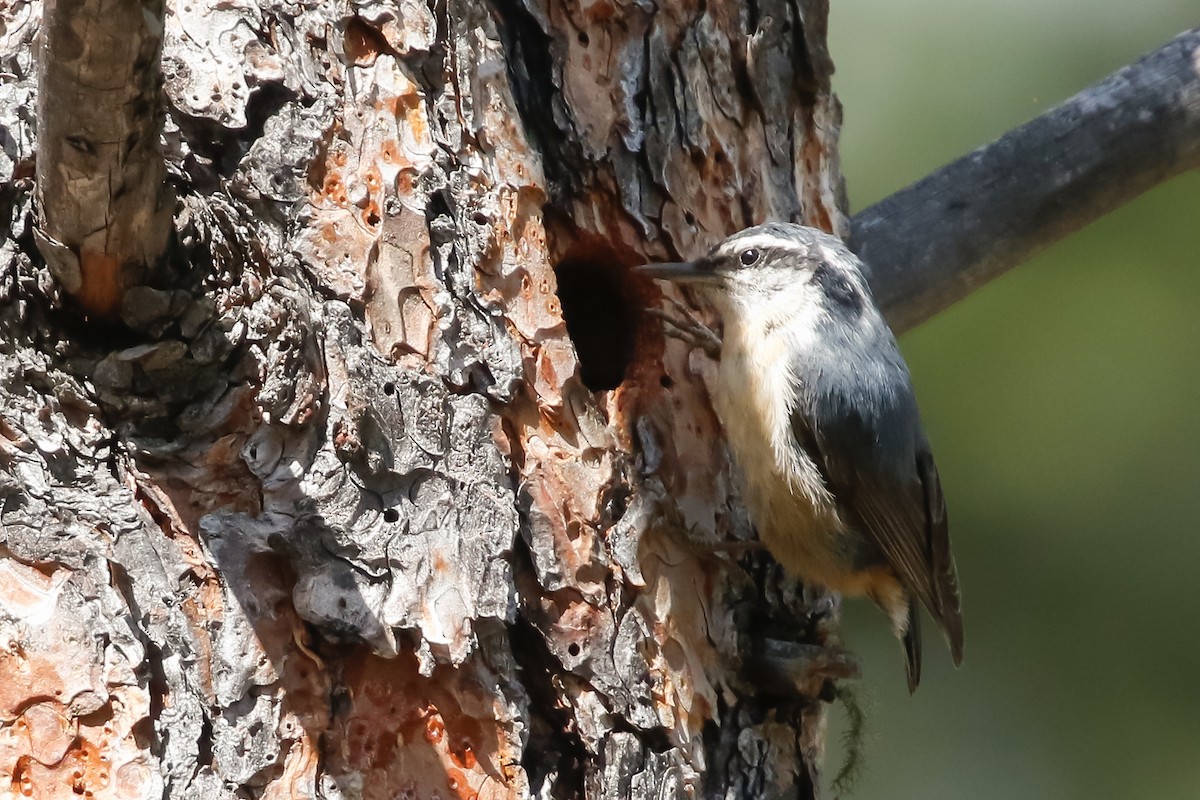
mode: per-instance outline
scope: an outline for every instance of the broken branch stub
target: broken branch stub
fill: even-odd
[[[167,246],[172,223],[174,194],[165,181],[165,168],[159,142],[163,116],[159,66],[163,29],[162,0],[125,0],[108,4],[96,0],[46,0],[39,58],[37,189],[38,220],[34,232],[38,247],[61,287],[78,302],[86,314],[118,318],[126,289],[141,283]]]

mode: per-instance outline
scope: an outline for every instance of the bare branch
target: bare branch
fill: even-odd
[[[873,290],[897,332],[912,328],[1052,243],[1118,207],[1165,180],[1200,165],[1200,27],[1184,33],[1136,63],[1122,69],[1041,116],[865,210],[852,218],[850,245],[871,268]]]
[[[54,275],[87,312],[108,317],[118,317],[125,288],[138,284],[165,249],[172,222],[173,196],[165,181],[165,169],[159,145],[162,116],[159,64],[163,29],[163,0],[45,0],[39,71],[37,187],[38,212],[37,243]]]

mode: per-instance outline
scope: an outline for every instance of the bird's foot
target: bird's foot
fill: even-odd
[[[786,694],[798,694],[830,702],[837,698],[836,681],[859,678],[860,670],[857,661],[849,652],[840,647],[828,645],[817,645],[765,638],[756,642],[755,652],[745,661],[744,668],[761,686],[769,686],[775,691]]]
[[[736,541],[726,541],[710,543],[703,543],[699,547],[714,553],[729,553],[736,556],[740,556],[746,553],[760,551],[765,549],[765,545],[761,541],[753,540],[738,540]]]
[[[835,618],[840,607],[840,596],[835,593],[818,588],[813,588],[806,585],[804,596],[810,607],[809,618],[813,623],[820,624]]]
[[[721,340],[709,327],[692,317],[688,309],[674,299],[668,299],[674,308],[675,313],[668,313],[659,309],[648,309],[648,313],[660,319],[664,324],[664,334],[682,340],[694,347],[702,348],[712,359],[718,359],[721,351]]]

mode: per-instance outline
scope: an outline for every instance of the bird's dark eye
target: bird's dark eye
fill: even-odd
[[[740,256],[740,261],[743,266],[751,266],[757,263],[760,259],[761,253],[756,249],[751,248],[742,252]]]

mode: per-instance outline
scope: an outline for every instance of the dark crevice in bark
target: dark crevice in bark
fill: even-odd
[[[520,615],[507,627],[514,657],[520,670],[523,687],[529,699],[529,737],[522,754],[521,766],[526,771],[530,787],[536,790],[543,786],[551,774],[555,775],[549,796],[558,800],[568,800],[583,797],[585,769],[590,757],[574,726],[570,709],[562,704],[550,677],[562,669],[561,664],[548,649],[542,635],[528,619]],[[519,540],[514,552],[525,549],[524,559],[531,560],[526,546]]]
[[[402,62],[417,75],[421,76],[421,84],[427,94],[426,104],[432,119],[437,101],[443,93],[449,80],[450,64],[447,43],[451,41],[449,13],[446,0],[427,0],[426,4],[435,22],[436,32],[428,51],[414,50],[399,56]]]
[[[204,714],[202,719],[196,759],[197,766],[201,768],[207,767],[211,767],[213,763],[213,741],[214,733],[212,720],[210,715]]]
[[[261,84],[248,98],[245,112],[247,125],[242,129],[240,139],[248,146],[263,137],[266,122],[289,103],[304,99],[284,85],[276,83]]]
[[[142,664],[147,676],[147,692],[149,699],[149,712],[147,718],[147,727],[141,730],[148,740],[148,751],[158,760],[162,760],[167,748],[167,741],[171,734],[169,727],[161,727],[157,724],[163,717],[171,690],[164,666],[166,655],[159,645],[143,626],[146,615],[137,602],[133,578],[122,564],[109,560],[111,583],[130,611],[129,617],[134,623],[130,628],[145,649],[146,656]],[[198,741],[198,747],[202,753],[207,748],[211,758],[212,740],[212,725],[206,712],[202,721],[202,730],[209,735],[207,740]]]
[[[613,733],[628,733],[635,737],[644,750],[661,755],[671,752],[674,747],[666,730],[660,727],[645,729],[639,728],[630,723],[625,717],[618,715],[613,715]]]
[[[370,22],[359,16],[350,16],[342,33],[345,61],[349,66],[362,58],[374,57],[380,54],[385,54],[398,58],[402,56],[389,43],[383,33]]]
[[[589,181],[580,169],[587,161],[573,132],[562,130],[557,119],[559,113],[566,113],[553,77],[558,59],[552,52],[553,40],[541,27],[533,15],[517,0],[490,0],[489,4],[504,48],[512,94],[524,127],[543,156],[543,166],[552,200],[559,202],[573,194]]]
[[[548,673],[543,658],[553,658],[542,641],[540,633],[527,620],[519,619],[508,628],[514,654],[525,678],[524,687],[530,699],[529,739],[522,754],[521,767],[525,770],[531,787],[543,787],[550,775],[555,774],[549,796],[558,800],[566,800],[582,797],[586,765],[590,759],[586,749],[574,730],[569,710],[557,705],[557,695],[548,680]],[[540,678],[530,681],[530,676],[540,674]]]
[[[777,796],[767,782],[763,761],[753,757],[758,743],[744,739],[743,734],[748,728],[768,722],[789,726],[796,731],[801,730],[802,721],[795,709],[777,709],[768,704],[752,702],[741,702],[733,706],[727,706],[721,701],[716,719],[709,720],[704,726],[703,737],[708,768],[704,778],[704,796],[713,800],[756,800],[760,798]],[[816,800],[816,775],[799,749],[802,736],[796,736],[796,794],[790,795],[800,800]]]
[[[795,71],[793,78],[793,88],[803,108],[807,110],[813,108],[820,93],[827,89],[828,75],[819,76],[807,44],[807,35],[805,18],[801,10],[795,2],[787,3],[788,19],[781,23],[781,32],[786,36],[790,35]]]
[[[295,93],[281,84],[262,84],[250,95],[245,108],[246,127],[234,130],[206,117],[193,117],[171,108],[172,117],[194,156],[186,166],[188,175],[199,181],[196,187],[216,189],[220,186],[218,178],[228,179],[233,176],[252,145],[263,136],[266,122],[286,105],[298,99]],[[195,156],[200,157],[204,162],[196,162]]]
[[[454,201],[447,187],[429,194],[425,211],[425,221],[430,244],[430,254],[436,267],[440,267],[440,277],[451,291],[458,293],[454,282],[458,275],[458,263],[455,248],[457,233],[454,222]],[[444,253],[449,253],[449,258],[442,258]],[[444,245],[451,246],[443,250]]]

